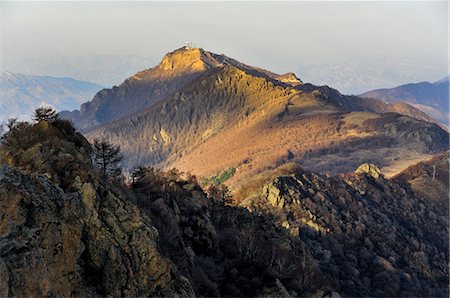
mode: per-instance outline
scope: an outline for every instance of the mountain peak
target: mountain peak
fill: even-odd
[[[210,68],[215,66],[220,65],[220,62],[216,59],[208,52],[200,48],[183,47],[176,50],[165,55],[159,66],[161,68],[164,70],[173,71],[190,69],[196,71],[203,71]]]

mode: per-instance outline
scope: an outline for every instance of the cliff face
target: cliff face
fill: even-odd
[[[158,246],[158,232],[151,224],[149,219],[141,215],[137,208],[100,186],[81,182],[79,178],[73,183],[78,192],[66,193],[45,176],[35,174],[27,175],[3,166],[0,169],[1,248],[0,253],[0,268],[1,273],[0,291],[2,297],[12,296],[21,297],[25,296],[42,297],[51,295],[64,296],[102,296],[106,295],[131,297],[154,295],[180,295],[193,296],[193,291],[189,282],[178,279],[172,274],[172,263],[161,255]]]

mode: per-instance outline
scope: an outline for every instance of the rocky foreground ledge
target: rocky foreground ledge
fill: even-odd
[[[1,212],[0,269],[0,296],[33,297],[45,297],[49,295],[91,297],[100,293],[115,296],[193,296],[194,292],[189,282],[172,272],[172,263],[161,255],[158,249],[158,232],[151,224],[149,219],[141,214],[138,209],[102,187],[88,183],[74,182],[78,192],[66,193],[43,175],[25,175],[2,165],[0,169],[0,208]],[[86,284],[85,278],[91,280],[91,285]]]

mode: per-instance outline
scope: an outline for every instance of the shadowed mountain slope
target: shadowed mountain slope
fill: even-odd
[[[446,297],[448,293],[448,192],[440,202],[422,195],[424,190],[417,187],[403,188],[393,181],[385,179],[376,166],[364,164],[353,174],[340,177],[327,177],[297,168],[291,173],[274,178],[250,194],[240,205],[256,212],[271,214],[277,222],[305,241],[312,253],[319,261],[319,266],[324,274],[330,278],[338,292],[350,297]],[[438,173],[448,177],[448,165]],[[423,166],[415,167],[423,170]]]

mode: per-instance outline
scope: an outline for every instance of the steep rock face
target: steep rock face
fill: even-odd
[[[79,290],[78,285],[81,281],[77,266],[77,262],[83,251],[84,247],[81,241],[82,227],[82,204],[75,196],[67,195],[60,189],[56,187],[43,176],[28,177],[2,166],[0,170],[1,236],[1,260],[6,274],[1,274],[3,297],[14,296],[46,296],[50,294],[57,294],[63,296],[68,296]],[[80,294],[90,294],[89,289],[80,289]]]
[[[448,211],[440,205],[420,197],[413,192],[403,189],[399,185],[380,176],[376,179],[370,174],[362,172],[342,178],[325,177],[306,171],[299,170],[294,174],[277,178],[263,187],[259,195],[244,200],[241,205],[251,210],[262,210],[277,217],[279,223],[306,242],[314,257],[318,260],[321,270],[333,281],[337,290],[344,295],[357,296],[433,296],[446,297],[448,293],[447,283],[448,277]]]
[[[124,296],[130,297],[146,295],[173,295],[192,296],[193,292],[189,282],[176,278],[172,271],[172,263],[160,254],[158,246],[158,232],[150,223],[149,219],[141,216],[137,209],[102,187],[76,181],[78,192],[66,193],[42,175],[26,175],[2,166],[0,172],[0,196],[1,231],[0,269],[7,273],[1,275],[0,292],[15,296],[83,296],[110,295],[115,297]]]

